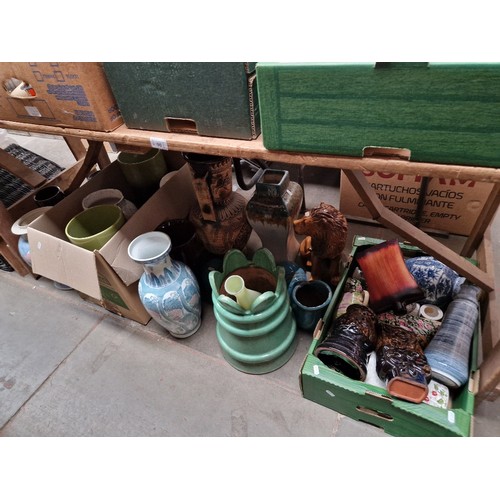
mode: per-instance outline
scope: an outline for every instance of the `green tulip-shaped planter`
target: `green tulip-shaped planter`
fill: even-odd
[[[290,305],[286,285],[284,268],[275,264],[274,257],[268,249],[261,248],[254,255],[250,262],[240,250],[230,250],[225,254],[222,272],[212,270],[209,274],[209,280],[212,291],[213,310],[217,321],[217,336],[224,358],[235,368],[246,373],[261,374],[273,371],[284,365],[292,356],[297,346],[296,325]],[[250,290],[257,292],[250,304],[244,302],[245,308],[239,304],[236,297],[228,293],[225,286],[226,279],[235,275],[240,276],[245,286]]]

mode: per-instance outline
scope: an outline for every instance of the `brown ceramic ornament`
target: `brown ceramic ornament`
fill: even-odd
[[[294,221],[294,229],[296,234],[301,235],[308,235],[304,241],[310,242],[311,274],[312,278],[324,281],[336,287],[339,281],[341,271],[340,267],[342,255],[346,245],[348,227],[346,218],[340,211],[331,205],[321,202],[319,207],[312,209],[300,219]]]
[[[246,199],[241,195],[232,190],[232,158],[190,153],[185,153],[184,157],[190,165],[193,177],[193,184],[198,203],[194,206],[189,215],[189,219],[196,229],[197,234],[208,251],[217,255],[223,255],[230,249],[243,249],[248,241],[252,230],[245,213]]]

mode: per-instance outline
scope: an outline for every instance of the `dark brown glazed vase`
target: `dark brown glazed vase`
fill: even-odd
[[[359,304],[352,304],[347,309],[345,313],[334,320],[324,340],[316,349],[314,353],[325,365],[336,370],[353,379],[362,381],[366,379],[367,366],[369,354],[374,350],[377,340],[377,318],[375,314],[369,307]]]

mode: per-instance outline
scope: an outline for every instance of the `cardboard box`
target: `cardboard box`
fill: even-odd
[[[191,133],[207,136],[254,140],[260,133],[259,111],[255,75],[255,63],[231,62],[213,62],[207,63],[193,62],[105,62],[104,68],[126,124],[129,128],[184,133]]]
[[[93,252],[74,245],[67,240],[64,232],[67,222],[82,210],[81,204],[84,197],[95,190],[112,187],[122,191],[126,199],[133,201],[133,192],[123,176],[117,162],[113,163],[58,204],[28,227],[28,238],[30,245],[34,273],[68,285],[82,293],[84,297],[100,304],[108,310],[144,324],[151,318],[142,305],[138,296],[138,280],[143,272],[143,268],[128,257],[127,249],[130,242],[138,235],[153,230],[166,219],[186,218],[195,200],[191,179],[191,173],[187,165],[178,170],[122,227],[101,249]]]
[[[43,62],[6,62],[0,64],[0,79],[2,83],[0,90],[0,119],[18,122],[66,127],[106,132],[111,131],[124,123],[106,77],[101,63]],[[28,87],[16,87],[17,81],[25,83]]]
[[[429,178],[427,187],[423,183],[423,176],[416,175],[362,171],[384,206],[411,223],[424,230],[439,230],[447,233],[467,236],[470,235],[494,186],[493,184],[473,181],[439,178]],[[372,221],[372,216],[355,189],[342,172],[339,209],[346,217],[353,217]],[[419,212],[419,198],[421,198],[421,208]]]
[[[401,437],[426,436],[446,436],[463,437],[471,435],[473,419],[479,339],[481,334],[479,321],[472,343],[469,382],[457,392],[453,398],[449,409],[440,408],[423,403],[418,404],[412,403],[392,397],[384,388],[352,379],[328,367],[314,355],[315,348],[324,340],[343,295],[343,291],[347,277],[351,276],[356,266],[355,257],[357,250],[366,245],[376,245],[384,240],[356,236],[353,243],[350,264],[336,289],[328,310],[316,329],[313,340],[300,372],[300,381],[302,393],[305,398],[341,413],[356,420],[371,424],[384,430],[388,434]],[[408,256],[424,254],[416,247],[400,244],[404,254]]]
[[[500,167],[500,64],[492,63],[258,63],[256,71],[260,105],[263,142],[267,149],[331,154],[362,157],[366,147],[409,149],[410,161]]]

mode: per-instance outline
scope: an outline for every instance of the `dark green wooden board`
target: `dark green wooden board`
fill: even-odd
[[[410,161],[500,167],[500,64],[398,63],[373,64],[323,64],[258,63],[257,76],[263,142],[267,149],[331,154],[361,157],[365,147],[399,148],[410,150]]]

